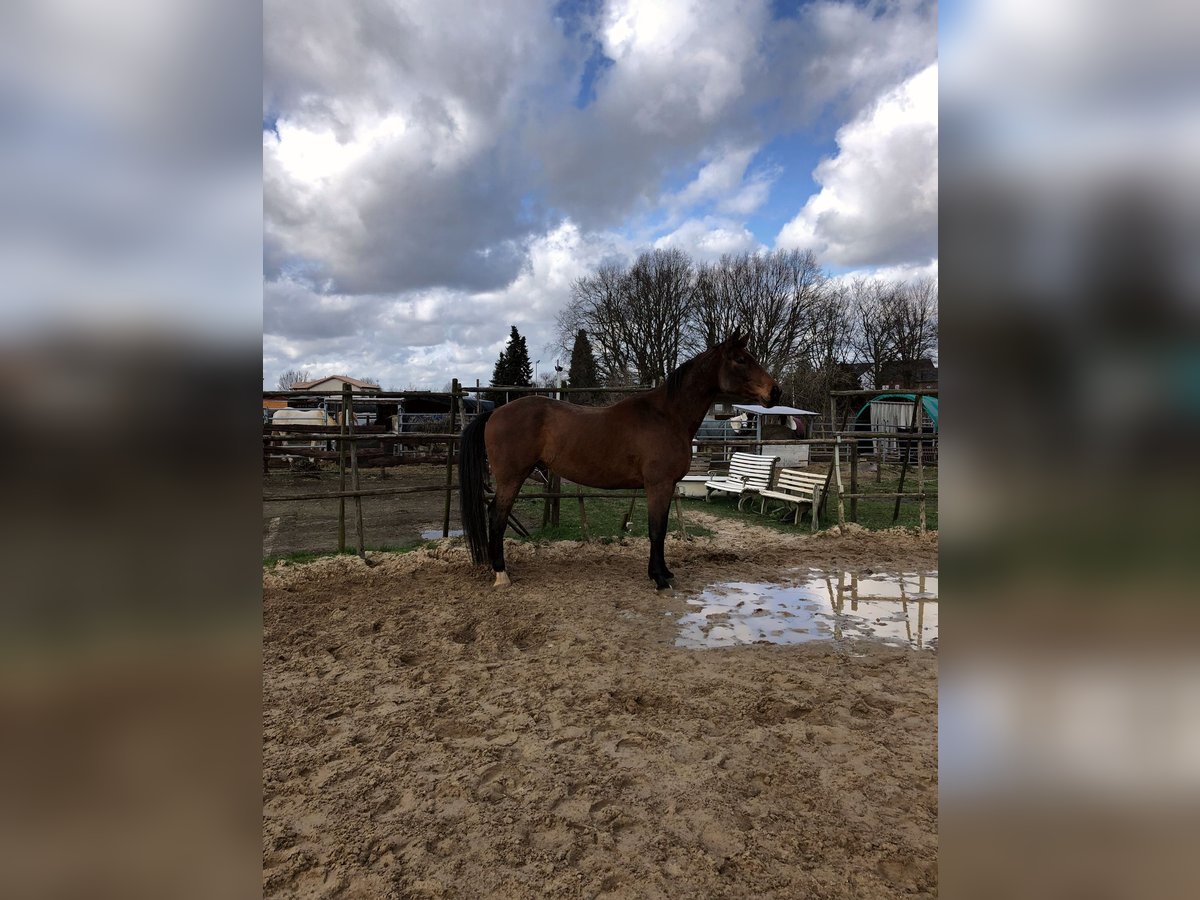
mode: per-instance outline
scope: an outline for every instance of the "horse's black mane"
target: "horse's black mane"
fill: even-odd
[[[669,375],[666,382],[667,396],[671,398],[675,397],[682,389],[684,381],[691,369],[701,360],[707,358],[715,351],[715,347],[706,350],[694,357],[684,362]]]

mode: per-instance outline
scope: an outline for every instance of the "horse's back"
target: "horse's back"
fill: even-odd
[[[498,408],[489,423],[487,439],[489,457],[493,463],[511,471],[524,471],[539,463],[573,482],[601,488],[644,487],[647,464],[647,445],[652,446],[660,456],[666,449],[655,420],[636,405],[624,403],[606,407],[587,407],[532,395]],[[686,471],[686,457],[682,464]]]
[[[589,430],[600,421],[607,409],[580,406],[538,395],[532,395],[508,402],[494,411],[488,424],[489,455],[492,455],[492,445],[519,443],[523,446],[536,447],[539,453],[548,442],[552,442],[555,435],[582,429]]]
[[[321,425],[337,425],[336,421],[323,410],[316,408],[309,409],[291,408],[283,408],[275,411],[272,416],[272,424],[286,424],[301,423]]]

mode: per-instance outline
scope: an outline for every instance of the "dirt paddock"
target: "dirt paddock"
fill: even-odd
[[[508,545],[513,587],[496,592],[457,539],[407,554],[373,554],[373,568],[350,556],[275,568],[264,574],[264,892],[271,897],[407,898],[412,897],[755,897],[856,898],[937,895],[936,655],[862,642],[688,650],[673,645],[686,595],[718,580],[768,580],[796,565],[861,572],[933,570],[938,565],[936,536],[862,532],[802,537],[714,519],[717,536],[666,545],[677,591],[656,593],[645,574],[647,543]]]

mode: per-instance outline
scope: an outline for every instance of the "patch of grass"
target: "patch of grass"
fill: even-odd
[[[644,497],[635,499],[630,530],[623,531],[620,524],[630,508],[631,499],[585,499],[589,538],[601,542],[618,540],[623,537],[648,537],[647,509]],[[532,540],[584,540],[579,511],[579,501],[565,498],[560,501],[559,525],[541,528],[545,501],[537,499],[517,502],[514,511],[520,522],[530,531]],[[688,534],[695,536],[711,536],[714,532],[701,526],[688,516],[685,504],[684,519]],[[675,534],[678,526],[673,504],[668,527]]]
[[[353,556],[357,554],[357,550],[353,548],[348,548],[344,551],[331,550],[327,551],[301,551],[265,557],[263,559],[263,568],[270,568],[279,563],[286,565],[298,565],[308,563],[323,558],[341,555]],[[386,545],[374,546],[365,546],[365,552],[386,552],[405,553],[424,547],[433,542],[427,541],[417,541],[400,545],[390,546]]]
[[[857,506],[857,523],[871,530],[893,528],[892,518],[895,505],[895,498],[885,498],[880,500],[859,499]],[[880,483],[876,483],[873,469],[869,471],[860,470],[858,487],[860,493],[894,493],[900,490],[899,476],[900,465],[886,465],[881,473]],[[929,530],[938,530],[938,489],[937,468],[926,467],[924,482],[926,497],[926,525]],[[899,516],[894,527],[919,527],[919,510],[918,501],[914,499],[901,500]],[[911,465],[906,472],[903,489],[906,493],[917,493],[917,479],[915,470]],[[826,511],[833,523],[837,521],[836,493],[832,493]],[[849,492],[849,474],[843,471],[845,491]],[[850,501],[845,501],[847,520],[850,521]]]
[[[736,498],[726,495],[716,495],[709,501],[688,498],[682,501],[688,534],[709,537],[715,532],[698,524],[689,512],[700,511],[787,533],[811,533],[810,512],[804,507],[799,525],[793,524],[791,507],[787,516],[779,504],[771,504],[766,515],[758,513],[758,503],[747,502],[745,511],[738,511]],[[586,512],[590,539],[602,542],[617,540],[623,537],[648,537],[646,501],[643,496],[634,501],[630,530],[623,531],[620,524],[630,508],[630,499],[586,499]],[[559,525],[542,527],[544,500],[537,499],[518,501],[513,512],[531,534],[531,540],[583,540],[578,501],[567,497],[560,501]],[[891,528],[894,499],[860,499],[857,505],[857,522],[866,529],[877,530]],[[893,493],[899,490],[899,465],[884,466],[879,483],[875,483],[875,472],[864,464],[860,471],[858,488],[860,493]],[[925,477],[927,529],[937,530],[937,468],[927,467]],[[917,528],[919,521],[918,506],[916,500],[905,500],[901,504],[897,527]],[[820,530],[835,527],[837,520],[836,487],[832,485],[819,526]],[[904,491],[916,493],[916,472],[910,467],[905,478]],[[669,527],[674,533],[678,527],[673,503]],[[844,490],[849,493],[849,471],[843,467]],[[846,501],[846,517],[850,521],[850,502]]]
[[[919,508],[916,500],[905,500],[901,502],[899,516],[893,526],[894,498],[877,501],[859,501],[857,511],[857,522],[865,528],[873,530],[879,530],[895,527],[908,527],[915,528],[919,526]],[[928,530],[934,531],[938,530],[938,515],[936,495],[926,499],[926,526]],[[836,523],[836,501],[834,501],[833,518]],[[848,521],[851,515],[848,503],[846,513]]]

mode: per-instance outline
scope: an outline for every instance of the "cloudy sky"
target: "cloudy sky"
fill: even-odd
[[[744,250],[809,247],[832,272],[930,273],[937,266],[937,6],[927,2],[766,2],[762,0],[591,0],[582,2],[423,0],[267,0],[264,6],[264,252],[263,369],[266,388],[287,368],[375,376],[387,387],[441,387],[453,377],[485,383],[514,323],[545,370],[554,360],[554,323],[574,280],[607,259],[627,260],[645,247],[676,246],[701,259]]]

